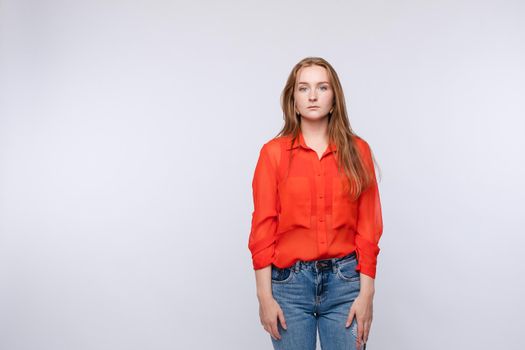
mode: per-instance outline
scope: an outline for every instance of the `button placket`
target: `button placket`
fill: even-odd
[[[326,240],[325,217],[325,182],[323,162],[323,158],[322,158],[315,162],[317,203],[317,212],[318,224],[317,226],[319,247],[321,251],[326,251]]]

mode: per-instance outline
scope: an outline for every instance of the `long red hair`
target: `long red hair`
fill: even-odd
[[[296,115],[294,105],[294,94],[298,72],[301,68],[316,65],[326,68],[334,93],[334,107],[328,118],[328,136],[330,141],[335,143],[337,147],[337,159],[339,171],[343,170],[348,180],[346,187],[347,192],[354,200],[358,198],[363,191],[373,182],[373,176],[368,169],[358,150],[355,139],[358,135],[351,128],[347,113],[344,95],[340,81],[336,72],[332,66],[325,60],[319,57],[306,57],[295,65],[289,75],[286,83],[281,95],[281,107],[283,111],[283,117],[285,122],[283,127],[275,137],[288,136],[292,136],[291,147],[298,141],[301,120],[300,115]],[[293,157],[293,151],[289,161],[291,162]],[[375,159],[372,155],[375,164]]]

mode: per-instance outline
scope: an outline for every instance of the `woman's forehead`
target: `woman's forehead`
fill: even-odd
[[[312,83],[316,84],[325,83],[329,83],[330,80],[327,71],[324,67],[318,66],[309,66],[307,67],[303,67],[299,70],[296,81],[298,85],[302,83],[308,84]]]

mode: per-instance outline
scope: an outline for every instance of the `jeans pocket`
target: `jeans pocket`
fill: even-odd
[[[291,281],[293,279],[294,273],[293,269],[291,267],[283,268],[276,267],[275,265],[272,265],[271,272],[271,279],[272,283],[287,283]]]
[[[357,271],[355,269],[357,265],[357,258],[356,260],[355,258],[350,260],[339,263],[337,270],[337,276],[342,280],[350,282],[359,282],[360,280],[360,273]]]

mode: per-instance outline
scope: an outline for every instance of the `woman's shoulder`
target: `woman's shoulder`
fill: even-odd
[[[290,137],[288,136],[276,136],[269,139],[263,144],[263,148],[267,149],[267,150],[275,152],[280,151],[281,147],[287,143],[285,142],[290,142]]]
[[[260,153],[271,159],[273,164],[279,164],[281,156],[282,149],[285,144],[287,140],[287,136],[277,136],[266,140],[260,149]]]
[[[355,134],[353,135],[353,139],[355,143],[360,149],[361,150],[365,150],[365,151],[370,149],[370,146],[367,141],[360,136],[359,136]]]

